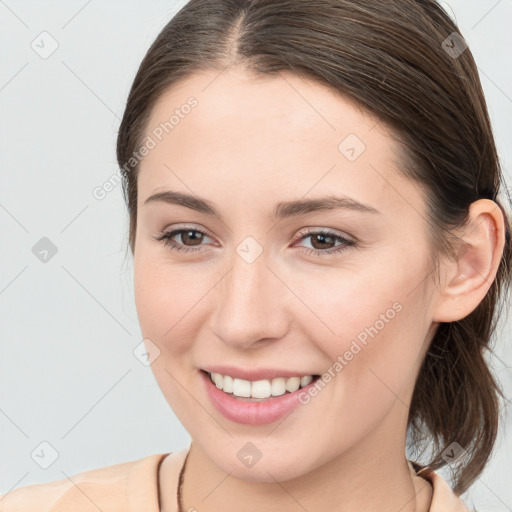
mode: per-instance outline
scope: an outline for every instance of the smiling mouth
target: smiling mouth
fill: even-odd
[[[243,379],[235,378],[228,375],[200,370],[214,383],[216,387],[235,399],[252,402],[271,400],[287,394],[293,393],[315,381],[321,376],[317,374],[288,377],[278,377],[271,379],[264,379],[252,381]]]

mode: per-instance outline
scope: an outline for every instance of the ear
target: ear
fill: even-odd
[[[442,263],[442,280],[438,290],[437,299],[433,314],[433,322],[448,322],[457,321],[469,315],[483,299],[494,281],[502,256],[505,244],[505,223],[503,213],[499,205],[488,199],[481,199],[471,204],[469,215],[468,224],[458,232],[454,232],[459,238],[459,246],[453,258]]]

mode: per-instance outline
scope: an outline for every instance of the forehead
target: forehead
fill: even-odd
[[[328,193],[342,193],[384,209],[388,206],[398,207],[396,193],[399,189],[414,202],[414,185],[396,172],[399,161],[398,146],[382,123],[341,94],[321,84],[286,73],[273,76],[258,76],[231,68],[222,72],[208,71],[195,74],[165,92],[153,107],[145,135],[153,139],[155,146],[143,159],[139,179],[139,204],[157,189],[170,188],[204,196],[210,191],[212,199],[225,203],[228,195],[232,201],[262,201],[262,192],[285,199]],[[410,205],[402,204],[403,209],[410,209]],[[422,200],[416,191],[416,201]]]
[[[217,144],[223,136],[229,136],[224,145],[215,147],[221,149],[226,146],[231,150],[235,149],[232,143],[271,142],[290,145],[298,138],[317,146],[319,139],[323,139],[326,146],[336,142],[344,130],[352,130],[362,137],[377,124],[377,119],[358,107],[348,98],[324,85],[286,73],[270,76],[256,75],[237,68],[230,68],[221,72],[205,71],[193,75],[164,92],[154,106],[147,127],[148,131],[169,119],[174,111],[187,110],[188,114],[182,114],[178,122],[172,129],[173,138],[177,141],[183,136],[189,135],[187,126],[193,124],[194,131],[208,140],[215,135]],[[190,110],[185,106],[192,96],[198,104]],[[234,131],[235,127],[244,128],[243,132]]]

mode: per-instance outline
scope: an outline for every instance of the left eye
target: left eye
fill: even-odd
[[[340,241],[340,244],[331,248],[320,247],[320,248],[313,247],[312,249],[306,248],[307,254],[312,254],[320,256],[323,255],[327,255],[335,253],[339,253],[350,247],[354,247],[356,243],[354,240],[346,238],[331,231],[320,231],[308,231],[302,234],[298,241],[310,238],[316,244],[320,243],[320,245],[325,244],[331,244],[336,241]]]
[[[172,250],[187,252],[193,252],[200,251],[201,242],[205,237],[209,238],[207,234],[200,230],[193,228],[183,228],[160,234],[155,240],[162,242]],[[307,254],[314,254],[318,256],[342,252],[343,250],[356,245],[355,241],[344,237],[330,231],[308,231],[302,234],[296,241],[300,241],[309,238],[313,239],[315,244],[325,244],[329,245],[338,240],[340,244],[331,248],[319,247],[321,248],[303,248]],[[179,235],[182,243],[178,243],[173,239]],[[187,246],[186,243],[192,243],[194,246]]]

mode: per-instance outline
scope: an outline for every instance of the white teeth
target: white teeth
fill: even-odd
[[[222,389],[227,393],[233,393],[233,381],[234,379],[230,376],[223,376],[223,382]]]
[[[308,385],[313,380],[313,376],[309,375],[300,377],[296,377],[286,378],[280,377],[269,380],[250,381],[216,373],[211,373],[210,377],[217,387],[227,393],[231,393],[238,397],[262,399],[285,394],[286,391],[291,392],[297,391],[301,387]]]
[[[233,394],[240,397],[251,397],[251,382],[246,380],[235,378],[233,381]],[[221,375],[221,379],[223,378]]]
[[[293,392],[299,389],[300,385],[300,377],[290,377],[286,382],[286,390],[290,392]]]
[[[311,381],[312,383],[313,377],[309,375],[307,376],[303,376],[301,379],[300,383],[301,387],[306,387],[304,386],[308,385]]]
[[[278,396],[283,395],[286,391],[286,380],[283,378],[274,378],[272,381],[271,390],[272,396]]]
[[[250,382],[251,390],[251,397],[256,398],[266,398],[271,396],[271,382],[268,380],[261,380],[257,381]],[[248,380],[244,382],[249,382]]]
[[[222,375],[217,373],[214,373],[213,375],[212,373],[213,381],[217,387],[217,388],[222,389],[223,389],[223,382]]]

